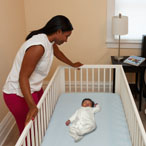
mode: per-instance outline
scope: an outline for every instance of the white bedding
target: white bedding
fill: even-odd
[[[43,140],[42,146],[97,146],[132,146],[128,129],[123,109],[121,101],[119,95],[111,93],[66,93],[61,95],[57,103],[52,117],[50,123]],[[97,113],[96,113],[95,117],[97,126],[97,129],[91,133],[84,136],[84,138],[80,141],[76,143],[74,141],[71,136],[70,136],[68,131],[69,127],[65,125],[65,123],[72,114],[81,106],[81,101],[85,98],[90,98],[101,106],[101,111]]]

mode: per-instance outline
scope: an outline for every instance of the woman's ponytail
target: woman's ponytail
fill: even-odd
[[[54,17],[50,20],[48,22],[44,27],[38,30],[35,30],[33,31],[29,34],[28,35],[26,38],[26,40],[30,39],[33,35],[35,35],[43,33],[47,35],[50,35],[58,31],[59,29],[63,31],[63,32],[68,31],[72,31],[73,29],[72,25],[68,18],[64,16],[60,15],[58,15]]]

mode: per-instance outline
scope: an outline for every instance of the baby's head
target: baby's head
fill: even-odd
[[[87,98],[85,98],[84,100],[83,98],[82,105],[81,103],[82,107],[94,107],[94,103],[95,104],[91,99]]]

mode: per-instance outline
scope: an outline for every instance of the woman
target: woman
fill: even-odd
[[[43,79],[48,75],[53,59],[53,54],[60,60],[69,65],[73,67],[79,67],[82,65],[80,62],[72,63],[59,49],[57,45],[60,45],[67,41],[68,37],[71,35],[73,28],[69,20],[64,16],[59,15],[54,17],[42,28],[38,30],[31,32],[26,38],[26,40],[19,50],[14,61],[12,68],[9,74],[3,89],[3,93],[4,99],[9,109],[15,117],[20,133],[22,132],[26,124],[37,115],[38,111],[37,106],[36,106],[40,98],[43,93],[42,86]]]

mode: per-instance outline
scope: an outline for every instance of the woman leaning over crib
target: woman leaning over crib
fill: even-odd
[[[19,50],[16,56],[11,70],[8,76],[5,84],[3,90],[3,94],[5,102],[10,110],[14,116],[19,129],[20,133],[21,134],[26,124],[37,115],[38,111],[37,106],[36,106],[40,98],[43,93],[42,86],[43,79],[48,75],[53,59],[53,55],[65,63],[73,67],[79,67],[82,65],[80,62],[72,63],[59,49],[57,45],[60,45],[67,41],[68,37],[71,35],[73,28],[71,22],[66,17],[61,15],[57,15],[50,20],[44,27],[38,30],[32,31],[26,38],[26,40]]]

